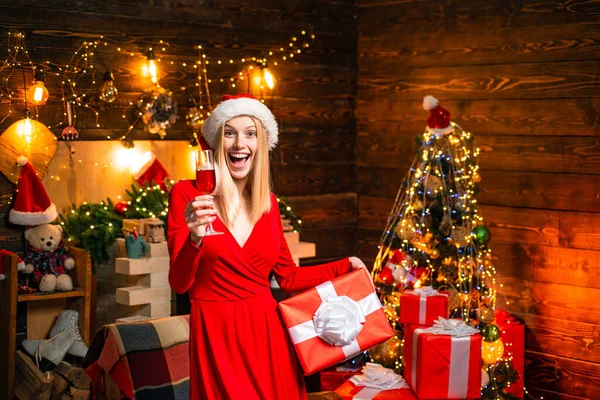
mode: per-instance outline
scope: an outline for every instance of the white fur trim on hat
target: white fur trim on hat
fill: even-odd
[[[14,208],[9,211],[9,221],[14,224],[30,226],[36,226],[45,224],[54,221],[58,216],[56,208],[53,202],[45,211],[32,213],[32,212],[17,211]]]
[[[278,125],[272,112],[262,103],[256,99],[245,97],[240,98],[234,98],[223,101],[214,109],[209,117],[205,122],[203,126],[203,135],[209,145],[212,149],[216,148],[222,127],[226,122],[233,118],[240,116],[249,116],[257,118],[262,124],[267,134],[269,150],[273,150],[276,146],[278,142]]]
[[[431,110],[439,105],[439,101],[434,96],[430,95],[426,95],[423,100],[423,108],[428,111]]]
[[[22,155],[18,157],[16,161],[19,166],[23,166],[28,162],[28,158],[25,156]]]
[[[155,154],[153,152],[149,152],[149,158],[141,165],[137,171],[132,174],[134,178],[136,180],[140,178],[148,169],[156,159],[157,158]]]

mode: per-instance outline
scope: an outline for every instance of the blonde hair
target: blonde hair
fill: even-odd
[[[257,150],[254,156],[253,164],[249,173],[249,177],[244,190],[250,191],[250,211],[249,216],[252,226],[258,221],[264,213],[269,212],[271,208],[271,181],[269,163],[269,151],[267,134],[261,122],[254,117],[250,117],[256,126]],[[215,161],[218,167],[217,173],[220,187],[214,199],[216,208],[224,224],[229,228],[233,227],[241,206],[236,186],[227,166],[226,155],[223,144],[224,130],[224,124],[220,130],[215,152]]]

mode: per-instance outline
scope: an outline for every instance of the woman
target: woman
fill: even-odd
[[[277,145],[278,127],[273,115],[265,105],[248,94],[225,96],[204,124],[203,135],[215,152],[219,193],[213,196],[201,196],[193,181],[180,181],[171,190],[169,208],[169,249],[171,260],[169,278],[172,288],[179,293],[189,291],[191,301],[190,328],[190,399],[241,400],[291,400],[307,398],[301,370],[269,287],[269,275],[272,270],[281,288],[288,293],[303,291],[357,268],[366,268],[360,260],[354,257],[318,266],[298,268],[294,263],[284,237],[276,197],[270,192],[269,151]],[[203,237],[208,221],[224,235]]]

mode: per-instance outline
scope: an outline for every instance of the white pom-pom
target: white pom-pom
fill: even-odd
[[[424,97],[423,102],[423,108],[428,111],[434,108],[439,105],[439,102],[434,96],[428,95]]]
[[[17,158],[17,164],[21,166],[23,166],[28,162],[28,158],[26,156],[22,156],[22,155]]]

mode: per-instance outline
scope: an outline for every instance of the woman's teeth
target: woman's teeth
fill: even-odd
[[[244,166],[249,158],[249,155],[245,154],[229,154],[230,160],[233,166],[237,168],[240,168]]]

